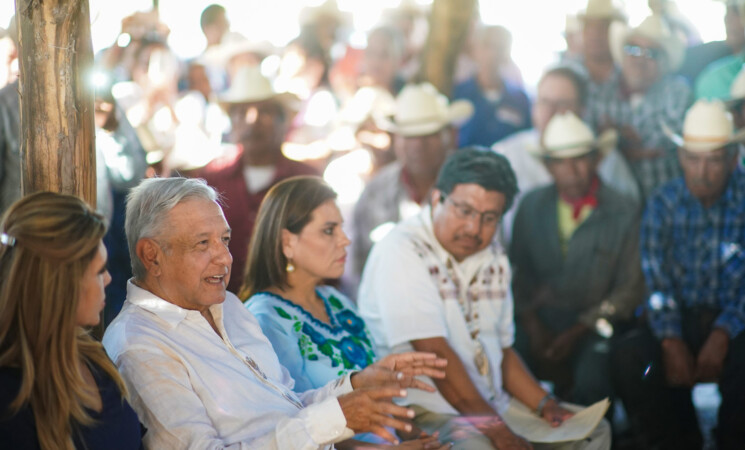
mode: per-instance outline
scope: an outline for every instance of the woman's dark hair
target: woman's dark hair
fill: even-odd
[[[484,147],[473,146],[459,149],[445,161],[440,171],[435,187],[445,195],[449,195],[457,184],[476,184],[487,190],[500,192],[506,197],[505,212],[511,207],[515,196],[518,192],[517,180],[509,162],[504,156]]]
[[[312,219],[312,214],[315,209],[327,201],[336,199],[337,195],[321,178],[312,176],[299,176],[284,180],[271,188],[262,202],[249,246],[244,280],[238,296],[244,301],[256,293],[271,287],[284,288],[288,286],[286,268],[288,261],[283,252],[282,245],[282,233],[285,229],[294,234],[298,234]]]

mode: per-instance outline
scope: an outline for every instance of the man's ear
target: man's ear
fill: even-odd
[[[441,201],[442,193],[443,192],[435,188],[431,190],[430,197],[430,203],[433,210]]]
[[[148,238],[141,238],[136,245],[136,254],[146,269],[149,275],[156,277],[160,276],[162,272],[162,256],[163,254],[161,248],[155,240]]]
[[[298,239],[298,235],[293,233],[286,229],[283,229],[281,233],[282,249],[284,256],[289,260],[293,258],[294,254],[294,249]]]

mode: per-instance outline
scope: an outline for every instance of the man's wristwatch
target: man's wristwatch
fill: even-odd
[[[535,413],[540,417],[542,417],[542,414],[545,407],[547,403],[551,400],[556,400],[556,398],[553,394],[549,393],[547,393],[540,401],[537,407],[536,408]]]

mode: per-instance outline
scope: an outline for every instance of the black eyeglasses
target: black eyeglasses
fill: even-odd
[[[486,227],[496,227],[499,223],[501,219],[501,214],[493,211],[489,211],[481,212],[476,210],[476,209],[465,203],[458,202],[449,197],[444,194],[441,194],[441,202],[449,201],[452,206],[456,216],[461,219],[470,219],[475,218],[479,220],[480,224]]]
[[[649,60],[657,60],[661,59],[664,55],[664,51],[660,49],[654,48],[640,47],[642,46],[628,44],[623,47],[624,52],[628,55],[631,56],[643,58]]]

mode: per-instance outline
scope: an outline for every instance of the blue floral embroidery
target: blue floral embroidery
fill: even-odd
[[[368,354],[362,346],[358,342],[356,339],[349,337],[343,337],[339,344],[343,358],[345,368],[350,369],[356,366],[360,368],[365,368],[368,364]]]
[[[312,342],[320,346],[326,343],[327,339],[320,333],[314,329],[307,323],[303,323],[302,328],[302,332],[309,336]]]
[[[346,309],[335,315],[342,328],[353,335],[359,337],[365,337],[365,324],[363,320],[356,315],[351,311]]]
[[[279,306],[273,306],[279,317],[292,322],[291,328],[298,334],[298,345],[301,355],[310,361],[319,361],[319,353],[328,357],[333,368],[344,367],[338,372],[339,377],[351,369],[362,369],[372,363],[375,357],[365,326],[364,321],[351,310],[345,308],[341,301],[332,295],[326,300],[326,309],[332,325],[327,324],[316,319],[302,308],[277,295],[266,292],[261,292],[287,305],[299,310],[302,316],[306,316],[309,321],[305,321],[296,315],[288,313],[285,309]],[[325,336],[322,331],[325,330],[335,336],[341,334],[340,340]],[[352,336],[343,336],[347,332]]]

